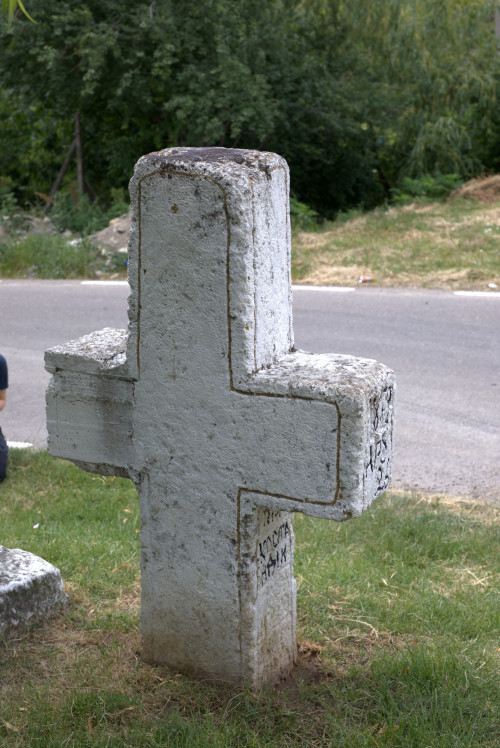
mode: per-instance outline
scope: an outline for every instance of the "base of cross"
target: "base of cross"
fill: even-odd
[[[215,543],[215,558],[206,555],[205,580],[190,574],[187,582],[182,562],[177,565],[173,559],[168,581],[170,603],[159,601],[154,591],[159,581],[156,575],[147,571],[147,580],[143,577],[141,624],[143,660],[152,664],[165,664],[175,670],[206,679],[258,688],[265,683],[273,683],[288,675],[297,660],[296,629],[296,584],[293,575],[293,556],[294,540],[290,513],[252,506],[242,495],[234,517],[236,547],[232,557],[224,552],[225,539]],[[170,527],[172,540],[179,527]],[[185,526],[179,530],[185,537]]]
[[[257,687],[286,675],[296,662],[296,589],[293,573],[293,511],[336,521],[358,516],[390,484],[395,383],[393,372],[375,361],[337,354],[313,355],[294,350],[293,341],[287,165],[278,155],[253,151],[175,148],[148,155],[139,160],[131,186],[132,221],[129,248],[129,331],[104,330],[46,351],[46,367],[52,374],[46,399],[50,452],[97,473],[127,475],[137,484],[141,514],[141,629],[143,658],[200,677]]]

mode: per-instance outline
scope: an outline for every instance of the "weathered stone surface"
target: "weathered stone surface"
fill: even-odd
[[[257,686],[287,671],[296,659],[292,511],[340,521],[360,514],[390,483],[395,382],[393,372],[375,361],[333,354],[317,356],[294,350],[293,342],[287,164],[279,155],[249,151],[175,148],[148,155],[139,160],[131,186],[132,216],[129,249],[129,327],[124,361],[124,331],[104,331],[46,352],[46,366],[53,374],[48,394],[49,451],[94,471],[127,474],[137,483],[141,510],[142,634],[144,658],[207,677]]]
[[[0,634],[24,627],[53,616],[68,604],[68,598],[64,591],[60,571],[56,567],[34,554],[18,549],[9,549],[0,545]]]

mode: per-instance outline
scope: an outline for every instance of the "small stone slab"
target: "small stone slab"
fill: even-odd
[[[10,630],[24,627],[52,616],[68,605],[69,599],[64,591],[60,570],[43,559],[29,552],[18,549],[9,549],[0,545],[0,635]]]

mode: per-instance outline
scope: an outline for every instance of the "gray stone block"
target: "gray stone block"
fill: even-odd
[[[52,616],[68,605],[69,599],[64,591],[60,570],[43,559],[29,552],[18,549],[9,549],[0,545],[0,635],[12,630],[22,628]]]

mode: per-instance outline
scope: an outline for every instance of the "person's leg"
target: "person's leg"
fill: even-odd
[[[0,428],[0,481],[2,481],[6,478],[7,465],[8,449],[6,441]]]

